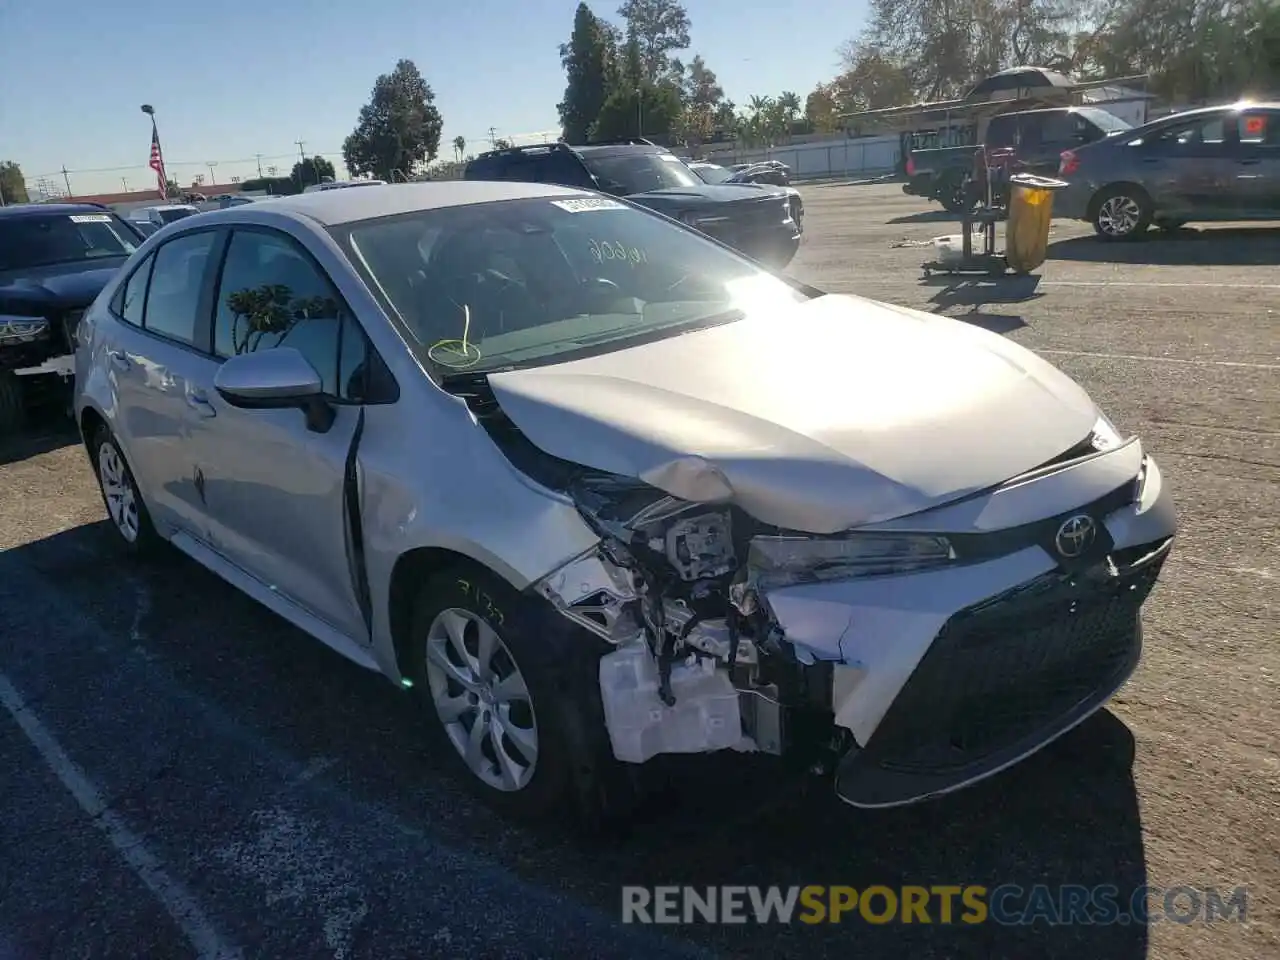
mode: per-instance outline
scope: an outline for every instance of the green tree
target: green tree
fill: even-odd
[[[497,138],[493,144],[493,150],[504,150],[511,149],[514,145],[511,140],[503,138]]]
[[[0,199],[4,204],[23,203],[28,202],[29,198],[23,174],[19,165],[12,161],[1,161],[0,166]]]
[[[591,139],[598,140],[638,136],[664,138],[670,135],[680,119],[682,107],[677,89],[669,84],[650,85],[646,84],[637,87],[623,86],[613,91],[606,100],[597,119],[590,132]]]
[[[291,172],[291,177],[297,181],[301,187],[320,183],[327,179],[332,180],[337,176],[333,163],[318,155],[295,163]]]
[[[696,55],[686,69],[682,67],[680,88],[683,110],[678,130],[680,137],[691,147],[695,149],[711,137],[716,126],[716,113],[724,101],[724,92],[716,77],[700,55]]]
[[[557,106],[564,140],[570,143],[582,143],[587,140],[591,126],[596,120],[612,86],[611,66],[615,53],[612,36],[605,23],[593,14],[584,1],[577,6],[570,42],[561,45],[559,50],[567,81],[563,99]]]
[[[434,94],[412,60],[400,59],[392,73],[380,75],[375,82],[370,101],[361,109],[357,126],[343,143],[343,155],[347,168],[355,175],[369,175],[389,181],[410,175],[419,165],[429,163],[437,155],[443,126],[441,115],[434,102]]]
[[[466,149],[466,142],[465,137],[458,135],[453,139],[452,144],[456,156],[457,162],[461,163]]]
[[[677,0],[625,0],[617,11],[626,24],[628,40],[636,43],[641,72],[639,78],[653,85],[663,80],[673,79],[673,54],[690,46],[690,19],[683,5]]]
[[[806,98],[804,110],[805,118],[817,132],[829,133],[840,129],[841,125],[833,83],[818,85]]]

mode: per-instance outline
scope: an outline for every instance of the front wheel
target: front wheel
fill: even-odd
[[[483,568],[460,564],[430,577],[414,602],[407,673],[422,707],[431,738],[474,794],[505,813],[527,820],[572,807],[575,785],[582,787],[582,774],[603,762],[590,748],[604,732],[597,678],[599,651],[589,638],[572,635],[540,598],[521,594]]]
[[[1151,201],[1139,188],[1113,187],[1103,192],[1095,201],[1092,221],[1096,234],[1103,240],[1125,240],[1137,238],[1144,234],[1151,223],[1153,214]]]

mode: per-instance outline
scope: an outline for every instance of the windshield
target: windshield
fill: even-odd
[[[443,208],[344,226],[338,234],[358,268],[406,328],[438,373],[503,369],[556,362],[616,348],[626,342],[668,336],[701,326],[735,320],[749,309],[800,302],[806,296],[750,262],[688,230],[614,200],[596,197],[531,199]]]
[[[166,224],[170,223],[188,216],[194,215],[197,211],[191,209],[181,208],[174,208],[172,209],[163,209],[156,211],[162,222]]]
[[[133,252],[140,241],[133,231],[111,213],[93,213],[29,215],[0,219],[0,270],[16,270],[92,260],[127,256]]]
[[[1118,133],[1133,129],[1132,125],[1103,109],[1086,107],[1077,109],[1076,113],[1094,124],[1106,134]]]
[[[693,168],[695,173],[705,182],[712,184],[722,183],[729,179],[733,175],[732,171],[718,165],[710,164]]]
[[[675,155],[632,151],[624,154],[600,156],[588,152],[583,154],[583,161],[605,191],[622,195],[639,194],[663,189],[700,186],[703,182]]]

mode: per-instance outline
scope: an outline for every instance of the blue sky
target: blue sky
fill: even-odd
[[[185,184],[215,161],[217,182],[256,175],[255,153],[287,173],[303,140],[307,154],[322,153],[340,165],[340,148],[379,74],[390,71],[401,56],[414,60],[433,89],[445,123],[441,153],[457,134],[478,148],[492,125],[500,137],[554,130],[565,80],[556,49],[570,34],[576,0],[465,0],[458,4],[386,0],[377,4],[322,4],[300,0],[213,0],[161,5],[134,0],[66,0],[54,8],[29,0],[6,3],[0,45],[0,160],[17,160],[29,182],[69,169],[74,192],[90,193],[150,187],[148,119],[137,109],[144,101],[155,106],[169,174]],[[791,10],[763,0],[686,0],[692,23],[692,53],[702,53],[734,101],[788,89],[804,94],[837,72],[836,46],[859,31],[865,16],[864,0],[812,0]],[[617,0],[591,5],[597,14],[616,20]]]

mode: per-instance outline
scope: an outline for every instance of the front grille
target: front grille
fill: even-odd
[[[730,205],[729,211],[731,222],[735,228],[779,225],[785,221],[789,213],[789,205],[785,198],[780,202],[779,198],[770,198],[737,202]]]
[[[1141,649],[1139,612],[1162,566],[1162,559],[1124,575],[1106,574],[1101,568],[1087,575],[1048,574],[1012,592],[957,614],[946,623],[872,737],[859,761],[890,771],[935,774],[964,771],[1028,750],[1049,735],[1084,702],[1109,694],[1135,665]]]

